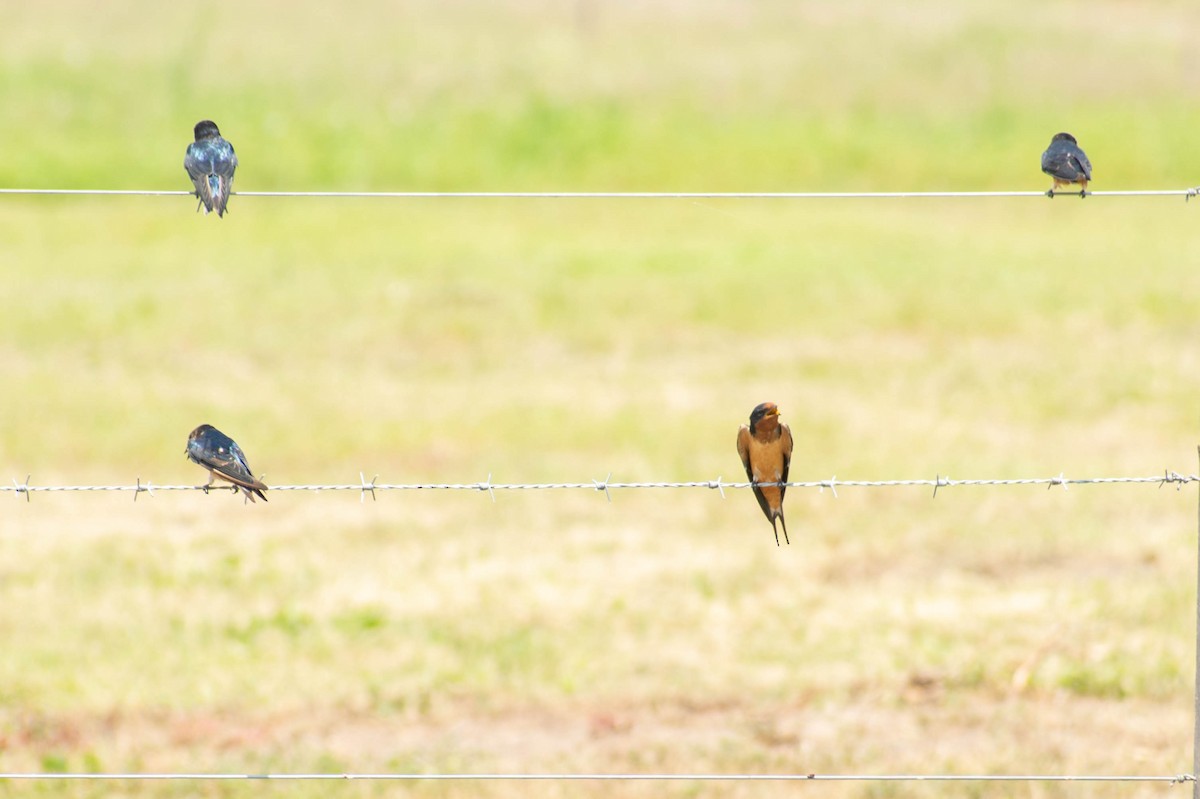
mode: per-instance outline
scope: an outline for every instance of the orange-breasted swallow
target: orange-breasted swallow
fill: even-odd
[[[765,402],[755,407],[749,417],[749,424],[738,428],[737,449],[756,497],[765,515],[772,524],[778,546],[778,532],[776,518],[782,526],[786,542],[790,544],[782,504],[785,495],[793,444],[790,428],[779,420],[779,410],[775,403]]]
[[[1047,191],[1047,196],[1053,198],[1057,189],[1077,183],[1080,187],[1079,194],[1081,198],[1086,196],[1088,183],[1092,178],[1092,167],[1086,155],[1078,145],[1075,137],[1068,133],[1063,132],[1055,135],[1046,151],[1042,154],[1041,167],[1043,172],[1052,177],[1054,182],[1052,188]]]
[[[218,476],[238,487],[253,503],[256,495],[266,502],[264,492],[268,487],[253,475],[243,452],[236,442],[210,425],[204,424],[192,431],[188,438],[185,453],[190,460],[208,469],[211,477],[204,487],[206,492]]]

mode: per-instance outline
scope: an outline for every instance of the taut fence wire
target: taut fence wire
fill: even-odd
[[[1200,786],[1194,774],[1200,769],[1200,652],[1197,648],[1196,732],[1193,772],[1170,775],[1155,774],[1063,775],[1041,774],[875,774],[757,773],[404,773],[164,773],[0,772],[0,782],[7,781],[386,781],[406,782],[433,781],[482,782],[510,781],[587,782],[727,782],[732,783],[799,782],[948,783],[952,782],[1035,783],[1127,783],[1192,784],[1193,799],[1200,799]],[[751,482],[724,483],[721,477],[711,481],[671,482],[614,482],[610,479],[571,483],[493,483],[490,474],[486,482],[447,484],[380,484],[361,473],[359,484],[275,486],[271,491],[359,491],[362,502],[369,492],[374,500],[377,490],[448,490],[489,491],[494,501],[496,490],[602,490],[610,500],[612,489],[666,489],[703,488],[720,490],[753,487]],[[1055,477],[977,479],[955,480],[939,475],[932,479],[873,480],[828,480],[787,482],[788,487],[828,489],[836,496],[836,487],[880,488],[889,487],[932,487],[935,498],[938,488],[965,486],[998,486],[1043,485],[1047,486],[1141,484],[1174,485],[1179,491],[1187,484],[1200,482],[1200,476],[1167,470],[1160,475],[1079,478]],[[33,486],[27,476],[25,482],[0,488],[27,497],[37,491],[133,491],[135,501],[139,493],[176,490],[207,490],[204,486],[156,486],[141,483],[140,476],[133,486]],[[1200,595],[1197,600],[1197,637],[1200,641]]]
[[[1194,799],[1200,799],[1200,786],[1194,774],[1156,775],[936,774],[590,773],[132,773],[0,772],[0,781],[404,781],[449,781],[472,782],[514,781],[597,782],[847,782],[1144,783],[1177,784],[1192,783]],[[449,199],[693,199],[770,200],[833,199],[1046,198],[1046,191],[725,192],[523,191],[247,191],[233,193],[241,197],[290,198]],[[603,492],[611,503],[613,490],[697,489],[723,490],[753,488],[751,482],[726,482],[719,476],[714,480],[675,482],[619,482],[611,479],[553,483],[494,483],[490,474],[485,482],[380,484],[377,475],[368,482],[362,472],[358,483],[270,486],[269,491],[359,491],[361,502],[381,491],[486,491],[494,502],[497,491],[576,490]],[[941,488],[1045,485],[1048,489],[1056,486],[1134,484],[1174,485],[1177,489],[1200,480],[1197,474],[1183,474],[1168,469],[1158,475],[1070,478],[1065,476],[1020,478],[953,479],[939,475],[932,479],[850,480],[829,479],[778,483],[793,488],[829,489],[836,498],[838,488],[931,488],[934,498]],[[33,493],[88,492],[132,492],[135,501],[142,492],[227,490],[225,486],[157,485],[137,478],[132,485],[32,485],[28,474],[23,483],[13,479],[12,486],[0,485],[0,490],[30,500]],[[0,196],[195,196],[184,190],[0,188]],[[1173,196],[1189,200],[1200,193],[1200,187],[1177,189],[1085,192],[1088,197],[1128,197]],[[1197,646],[1196,703],[1193,770],[1200,770],[1200,650]],[[1197,597],[1197,638],[1200,642],[1200,593]],[[1079,193],[1060,192],[1066,199]]]
[[[1047,198],[1047,192],[1022,190],[980,191],[859,191],[833,192],[811,191],[780,192],[632,191],[238,191],[231,194],[240,197],[290,198],[327,198],[414,199],[450,198],[500,199],[760,199],[777,200],[800,199],[908,199],[931,198],[997,198],[1010,197]],[[0,195],[82,195],[105,196],[194,196],[193,192],[178,190],[32,188],[0,188]],[[1177,189],[1087,191],[1087,197],[1128,197],[1173,196],[1188,200],[1200,194],[1200,186]],[[1078,197],[1080,192],[1057,191],[1063,198]]]
[[[271,485],[268,489],[273,492],[301,491],[320,492],[352,491],[360,493],[360,501],[381,491],[458,491],[489,492],[494,502],[497,491],[578,490],[603,492],[611,502],[613,491],[630,490],[703,489],[716,490],[723,496],[725,489],[750,489],[756,484],[744,481],[727,482],[720,476],[712,480],[673,482],[613,481],[611,473],[604,479],[581,482],[532,483],[495,483],[490,473],[486,481],[471,483],[379,483],[377,474],[369,482],[361,471],[359,483]],[[941,488],[1044,485],[1048,488],[1076,485],[1138,484],[1174,485],[1179,490],[1186,484],[1200,481],[1200,475],[1179,473],[1168,469],[1160,474],[1145,476],[1089,477],[1070,478],[1061,473],[1052,477],[956,479],[938,475],[934,478],[875,480],[842,480],[835,476],[828,479],[779,483],[761,483],[757,485],[781,485],[791,488],[829,489],[836,498],[838,488],[878,488],[919,487],[932,488],[934,498]],[[180,491],[239,491],[234,485],[159,485],[136,478],[134,485],[36,485],[30,483],[31,475],[27,475],[23,483],[14,478],[11,486],[0,484],[0,491],[28,498],[35,493],[90,492],[133,492],[135,502],[140,493]]]
[[[174,780],[215,781],[248,780],[304,781],[365,780],[392,781],[591,781],[612,782],[635,781],[708,782],[806,782],[829,781],[855,782],[1088,782],[1156,783],[1177,784],[1196,781],[1192,774],[1164,775],[999,775],[977,774],[947,775],[888,774],[814,774],[654,773],[384,773],[239,774],[233,773],[53,773],[13,772],[0,774],[0,780],[34,780],[165,781]]]

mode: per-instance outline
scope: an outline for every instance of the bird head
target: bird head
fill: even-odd
[[[185,455],[194,460],[203,453],[204,445],[201,440],[205,436],[214,429],[211,425],[203,424],[193,430],[189,435],[185,451]]]
[[[750,415],[749,422],[750,428],[752,432],[756,431],[759,423],[768,420],[766,424],[778,423],[779,410],[777,405],[772,402],[764,402],[755,407]]]
[[[219,130],[215,122],[208,120],[202,120],[194,126],[194,134],[196,142],[208,138],[213,138],[220,135]]]
[[[1052,139],[1052,143],[1062,141],[1067,141],[1073,144],[1077,144],[1077,141],[1071,133],[1061,132],[1054,135]]]

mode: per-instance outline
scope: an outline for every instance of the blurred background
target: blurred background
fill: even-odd
[[[240,158],[228,215],[204,217],[189,197],[0,196],[0,480],[46,485],[202,483],[208,476],[182,455],[189,430],[210,422],[236,439],[267,484],[471,482],[743,480],[734,435],[756,403],[777,401],[796,438],[791,479],[1094,477],[1196,472],[1200,207],[1179,197],[855,200],[351,199],[236,197],[237,190],[652,191],[1047,190],[1038,159],[1055,132],[1071,131],[1093,161],[1095,191],[1200,186],[1200,34],[1192,2],[599,2],[595,0],[198,4],[49,2],[0,2],[0,188],[190,189],[181,161],[198,119],[214,119]],[[1149,485],[1041,487],[792,490],[786,503],[792,546],[779,548],[749,491],[662,491],[475,493],[273,493],[253,507],[225,493],[8,494],[0,513],[0,771],[1008,773],[1173,774],[1190,771],[1196,544],[1195,490]],[[782,796],[787,784],[433,783],[404,785],[416,795]],[[259,795],[261,784],[6,784],[12,795]],[[384,795],[394,784],[287,784],[268,789],[287,795]],[[978,784],[971,795],[1083,795],[1076,785]],[[892,796],[894,784],[836,783],[810,788],[828,796]],[[1088,795],[1160,795],[1160,786],[1087,786]],[[905,795],[949,795],[963,786],[903,786]]]

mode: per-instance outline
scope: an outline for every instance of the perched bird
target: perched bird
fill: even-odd
[[[203,424],[189,434],[185,453],[189,460],[208,469],[210,473],[210,480],[204,487],[206,492],[217,477],[234,484],[253,502],[255,494],[266,502],[264,492],[268,487],[253,475],[243,452],[236,442],[209,424]]]
[[[1086,196],[1088,183],[1092,178],[1092,166],[1086,155],[1078,145],[1076,139],[1071,134],[1063,132],[1055,135],[1046,151],[1042,154],[1041,165],[1042,171],[1053,178],[1054,183],[1051,189],[1047,191],[1047,196],[1053,198],[1057,189],[1077,183],[1081,188],[1079,193],[1081,198]]]
[[[786,542],[790,544],[788,537],[782,505],[787,486],[773,483],[787,483],[793,444],[790,428],[779,420],[779,410],[775,403],[765,402],[755,407],[749,417],[749,424],[738,428],[737,449],[756,497],[765,515],[772,524],[778,546],[777,518],[782,526]]]
[[[230,196],[232,182],[238,162],[232,145],[220,136],[217,125],[209,120],[202,120],[194,126],[195,141],[187,147],[184,166],[195,187],[195,192],[200,201],[197,210],[203,205],[206,213],[216,210],[219,216],[223,216]]]

